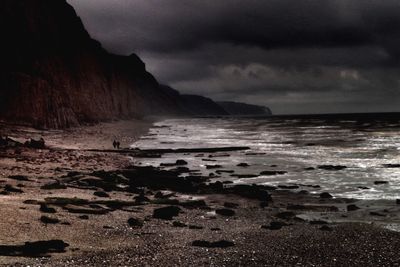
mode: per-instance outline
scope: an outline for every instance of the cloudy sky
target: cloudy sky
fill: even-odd
[[[135,52],[146,62],[148,70],[154,74],[160,82],[168,84],[182,92],[200,94],[211,97],[216,100],[233,100],[270,106],[275,113],[314,113],[347,112],[400,111],[400,0],[212,0],[67,0],[74,6],[90,34],[101,42],[105,48],[112,52],[127,55]]]

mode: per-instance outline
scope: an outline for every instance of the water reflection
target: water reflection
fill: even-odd
[[[168,120],[157,123],[148,135],[134,145],[143,148],[213,147],[226,146],[251,146],[251,151],[230,153],[230,157],[218,158],[218,164],[222,165],[224,169],[234,170],[238,174],[258,174],[262,171],[276,168],[288,171],[287,175],[265,176],[249,179],[236,179],[225,173],[221,178],[246,183],[285,184],[289,183],[321,185],[322,189],[339,196],[369,199],[385,198],[389,199],[400,198],[400,168],[386,168],[383,164],[400,164],[400,119],[395,117],[386,118],[382,117],[375,118],[364,117],[353,119],[315,118],[273,118],[235,119],[231,118],[207,119],[180,119]],[[201,168],[204,174],[208,175],[211,171],[206,170],[203,159],[194,155],[166,155],[160,159],[143,159],[144,163],[154,165],[178,158],[183,158],[190,162],[191,167],[196,169]],[[347,165],[345,170],[335,171],[330,171],[318,169],[318,165]],[[235,166],[243,161],[252,166],[244,170]],[[378,185],[373,184],[378,180],[388,181],[388,184]],[[313,166],[315,170],[304,170]]]

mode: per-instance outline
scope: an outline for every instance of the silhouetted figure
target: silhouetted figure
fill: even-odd
[[[120,149],[120,142],[118,140],[116,143],[116,148],[119,149]]]
[[[115,140],[114,139],[113,144],[114,149],[118,148],[117,147],[117,141]]]

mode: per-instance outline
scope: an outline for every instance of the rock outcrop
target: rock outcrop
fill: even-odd
[[[0,46],[2,57],[0,64],[0,119],[16,123],[25,123],[39,127],[62,128],[77,125],[81,123],[149,115],[167,114],[176,115],[185,112],[175,105],[176,100],[159,88],[158,81],[145,69],[145,65],[137,55],[125,56],[113,55],[104,50],[99,43],[90,37],[73,8],[64,0],[2,0],[0,4],[0,26],[3,36]]]
[[[159,85],[163,92],[169,95],[170,99],[174,99],[176,106],[187,116],[214,116],[229,115],[223,108],[211,99],[206,97],[195,95],[189,95],[181,94],[176,90],[166,85]]]
[[[221,106],[227,113],[231,115],[246,116],[251,116],[255,115],[257,116],[262,115],[267,116],[272,115],[271,111],[268,107],[255,105],[248,104],[236,102],[231,102],[227,101],[225,102],[217,102],[217,104]]]
[[[164,92],[165,94],[169,95],[170,99],[174,99],[175,103],[180,109],[184,111],[184,114],[191,116],[260,116],[268,116],[273,115],[271,111],[268,107],[248,104],[244,103],[227,101],[221,102],[215,102],[211,99],[206,97],[195,95],[189,95],[181,94],[176,90],[166,85],[160,85],[160,87]]]

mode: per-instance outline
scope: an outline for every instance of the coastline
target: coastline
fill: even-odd
[[[29,127],[1,124],[0,134],[4,136],[9,136],[21,141],[27,140],[31,138],[36,139],[42,137],[46,140],[46,144],[49,148],[72,149],[82,150],[85,149],[111,149],[113,140],[119,140],[122,146],[126,147],[139,139],[142,135],[146,134],[156,120],[155,118],[143,120],[120,120],[112,122],[102,122],[97,124],[75,127],[62,130],[40,130]]]
[[[348,199],[326,198],[315,195],[259,186],[236,187],[231,184],[221,184],[210,181],[208,177],[198,177],[182,163],[167,167],[140,167],[140,158],[120,153],[94,152],[86,149],[110,149],[113,137],[120,139],[124,146],[148,130],[150,122],[131,121],[110,123],[64,131],[38,131],[30,129],[9,129],[17,139],[44,137],[49,147],[45,149],[17,148],[2,148],[0,158],[2,191],[0,209],[0,214],[4,218],[0,232],[2,246],[13,246],[14,256],[4,256],[5,247],[0,247],[0,264],[6,266],[100,266],[105,264],[111,266],[182,266],[197,265],[236,266],[240,265],[289,266],[297,265],[328,266],[359,265],[370,266],[399,264],[400,233],[379,227],[379,221],[399,218],[399,206],[394,201],[390,207],[378,205],[379,201],[370,203]],[[58,239],[68,244],[63,253],[46,253],[29,257],[15,247],[30,242]],[[181,209],[170,221],[154,217],[154,210],[171,206]],[[41,220],[43,216],[59,220],[53,223]],[[182,180],[181,173],[188,174],[194,178]],[[348,208],[354,204],[360,209]]]

